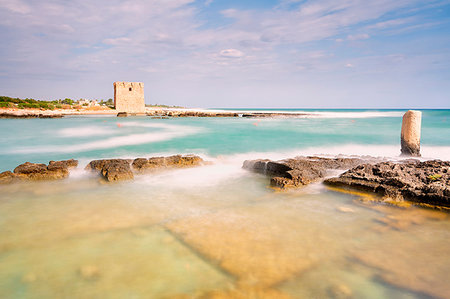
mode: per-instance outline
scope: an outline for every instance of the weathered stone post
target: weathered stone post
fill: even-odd
[[[421,123],[422,113],[419,111],[409,110],[403,116],[401,132],[401,151],[402,155],[407,156],[414,156],[421,157],[420,150]]]

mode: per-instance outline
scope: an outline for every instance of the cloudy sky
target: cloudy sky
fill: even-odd
[[[42,99],[75,98],[107,99],[113,97],[113,81],[141,81],[145,83],[146,102],[194,107],[400,108],[450,108],[450,0],[208,0],[4,0],[0,0],[0,95]]]

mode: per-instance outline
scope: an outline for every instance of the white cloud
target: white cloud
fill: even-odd
[[[220,54],[220,56],[228,58],[239,58],[244,56],[244,53],[236,49],[223,49],[225,50],[221,50],[219,54]]]
[[[112,38],[104,39],[103,42],[104,44],[113,45],[125,45],[131,41],[131,39],[126,37],[121,37],[117,38]]]
[[[252,81],[262,84],[277,81],[279,85],[304,81],[315,76],[320,78],[351,66],[350,61],[358,66],[352,73],[377,70],[378,65],[370,63],[365,64],[355,58],[374,54],[378,49],[362,51],[354,48],[359,44],[344,41],[364,40],[385,33],[387,28],[394,27],[400,33],[404,26],[423,26],[424,16],[409,17],[409,8],[424,5],[421,0],[317,0],[313,1],[295,0],[285,0],[272,9],[237,9],[230,6],[220,12],[225,21],[218,27],[216,19],[205,20],[205,14],[214,9],[215,4],[205,10],[205,5],[210,5],[212,1],[176,0],[100,0],[93,2],[81,0],[0,0],[0,26],[5,29],[0,34],[2,38],[0,72],[10,78],[27,78],[31,81],[40,79],[38,86],[47,78],[51,87],[55,78],[61,81],[84,80],[95,87],[101,84],[96,80],[103,80],[107,84],[117,76],[124,80],[134,80],[152,82],[152,93],[160,87],[162,97],[173,93],[173,81],[190,87],[199,85],[195,91],[201,91],[215,79],[219,83],[236,80],[237,85]],[[97,93],[97,88],[66,88],[76,84],[67,84],[64,92],[79,92],[84,89]],[[8,82],[20,82],[13,79],[8,81],[1,79],[0,88],[9,87]],[[86,94],[73,96],[64,94],[60,97],[96,97]],[[355,51],[345,51],[346,55],[339,54],[335,49],[346,50],[350,49]]]
[[[364,33],[362,34],[348,35],[347,38],[348,40],[352,41],[368,39],[370,38],[369,34]]]

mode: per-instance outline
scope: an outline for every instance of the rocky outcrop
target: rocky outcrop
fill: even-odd
[[[26,180],[54,180],[61,179],[65,178],[69,176],[69,169],[78,165],[78,161],[71,159],[72,160],[58,161],[50,161],[49,165],[26,162],[16,167],[13,172],[7,171],[0,173],[0,183],[10,183],[15,181]]]
[[[332,186],[347,187],[360,190],[378,193],[388,200],[395,200],[397,201],[406,199],[411,201],[447,207],[450,207],[450,161],[445,161],[435,160],[422,162],[410,160],[402,163],[384,162],[373,164],[363,164],[349,170],[338,177],[325,180],[325,183]]]
[[[231,111],[205,111],[187,110],[165,109],[155,109],[151,110],[148,110],[146,114],[153,117],[157,116],[160,117],[237,117],[258,118],[291,117],[303,117],[309,114],[304,113],[297,113],[265,112],[258,112],[242,113]]]
[[[91,161],[86,167],[87,170],[95,171],[101,174],[106,180],[111,182],[114,181],[129,180],[134,178],[133,170],[138,173],[142,173],[151,170],[169,168],[175,168],[189,167],[201,165],[203,161],[200,157],[193,155],[173,155],[175,156],[164,157],[160,157],[129,159],[108,159]]]
[[[163,157],[153,157],[148,159],[144,158],[138,158],[133,161],[132,165],[133,169],[139,172],[144,172],[150,170],[162,168],[183,167],[189,167],[201,165],[204,162],[203,159],[198,156],[194,155],[173,155],[175,156]]]
[[[270,184],[274,187],[284,188],[291,187],[300,187],[324,178],[331,169],[347,169],[363,163],[365,162],[358,158],[335,158],[335,159],[316,157],[298,157],[279,161],[263,160],[250,160],[244,161],[243,168],[270,176],[271,178]]]
[[[200,111],[178,110],[173,110],[159,109],[161,110],[155,109],[157,110],[147,111],[147,116],[172,117],[238,117],[239,115],[238,113],[232,112],[226,112],[204,111]]]
[[[98,171],[106,180],[111,182],[114,181],[125,180],[129,180],[134,178],[133,172],[131,170],[130,164],[132,160],[126,159],[105,159],[103,160],[95,160],[90,162],[86,167],[87,171],[88,170]]]
[[[128,117],[129,115],[129,113],[125,112],[119,112],[117,115],[117,117]]]

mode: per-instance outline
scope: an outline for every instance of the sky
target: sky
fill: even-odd
[[[211,108],[428,108],[450,108],[450,0],[262,0],[256,1],[234,0],[38,0],[0,0],[0,95],[47,100],[70,98],[107,99],[113,97],[113,81],[144,82],[146,103]]]

